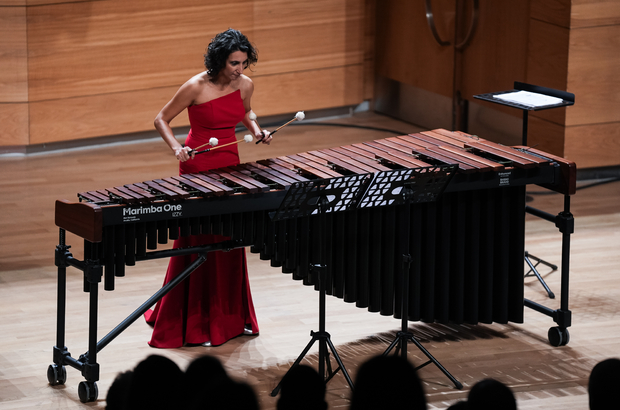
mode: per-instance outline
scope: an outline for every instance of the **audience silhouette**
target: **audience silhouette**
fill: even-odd
[[[447,408],[447,410],[467,410],[468,408],[468,404],[466,400],[461,400],[454,403]]]
[[[213,380],[213,387],[194,393],[194,399],[187,409],[192,410],[259,410],[259,403],[254,391],[250,385],[244,382],[235,381],[227,377]]]
[[[151,355],[142,361],[134,368],[131,382],[127,397],[126,409],[137,409],[142,408],[152,410],[159,409],[184,408],[186,395],[184,390],[185,384],[185,378],[183,372],[174,361],[166,357],[158,355]]]
[[[138,364],[134,369],[118,374],[110,387],[106,399],[106,410],[141,409],[157,410],[162,409],[183,409],[198,410],[202,409],[219,410],[259,410],[259,403],[253,388],[247,383],[235,381],[230,378],[219,359],[211,356],[202,356],[192,361],[184,372],[171,360],[163,356],[157,355],[150,355]]]
[[[471,389],[468,395],[467,402],[468,409],[473,410],[489,410],[493,409],[512,410],[517,410],[516,400],[510,388],[498,380],[492,379],[485,379],[476,383]]]
[[[325,410],[329,407],[325,399],[325,383],[323,379],[315,369],[307,365],[299,364],[289,370],[282,380],[280,394],[277,404],[277,410]]]
[[[121,410],[126,409],[126,404],[132,381],[134,371],[130,370],[118,374],[112,383],[108,391],[106,398],[106,410]]]
[[[133,369],[118,374],[109,388],[106,399],[106,410],[119,410],[145,408],[152,410],[164,409],[215,410],[260,410],[258,399],[251,385],[231,379],[219,359],[211,356],[202,356],[192,361],[184,373],[171,359],[158,355],[150,355]],[[395,355],[378,355],[362,363],[358,370],[351,398],[350,410],[402,409],[423,410],[428,408],[422,384],[413,365],[405,358]],[[315,369],[306,365],[297,365],[288,372],[282,380],[276,410],[327,410],[325,382]],[[588,384],[589,406],[590,410],[618,408],[620,396],[616,388],[620,383],[620,358],[610,358],[597,363],[591,372]],[[489,378],[477,382],[469,391],[467,399],[456,402],[447,409],[454,410],[488,410],[492,409],[517,410],[517,402],[511,389],[500,381]]]
[[[589,406],[590,410],[611,409],[620,407],[620,394],[617,389],[620,384],[620,359],[616,358],[610,358],[597,363],[592,370],[589,379],[588,386]]]
[[[422,384],[413,365],[407,359],[394,355],[379,355],[371,358],[361,365],[357,373],[351,400],[350,410],[402,409],[401,410],[409,409],[413,410],[426,409],[426,400]]]
[[[213,356],[206,355],[194,359],[188,366],[185,372],[186,385],[186,389],[189,395],[192,396],[198,392],[202,392],[206,389],[212,390],[218,380],[228,379],[228,375],[220,360]]]
[[[191,362],[185,373],[188,396],[192,398],[187,409],[194,410],[208,409],[213,410],[258,410],[259,406],[257,398],[251,386],[243,382],[238,382],[230,378],[219,359],[215,357],[206,355],[198,358]]]

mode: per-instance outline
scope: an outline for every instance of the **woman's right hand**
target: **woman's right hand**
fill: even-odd
[[[178,146],[180,147],[175,148],[174,152],[176,157],[180,162],[184,162],[190,159],[190,158],[193,159],[195,155],[195,151],[191,148],[186,146],[184,147]]]

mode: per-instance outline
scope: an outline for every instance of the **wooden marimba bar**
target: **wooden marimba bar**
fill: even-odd
[[[408,230],[412,260],[408,294],[409,320],[462,323],[523,322],[525,185],[538,184],[568,196],[575,192],[576,168],[570,161],[527,147],[507,147],[463,133],[440,129],[430,131],[252,162],[230,167],[79,193],[80,202],[56,201],[56,223],[61,229],[61,243],[57,249],[57,266],[75,266],[85,271],[85,290],[96,293],[97,273],[103,272],[105,290],[113,290],[115,277],[124,276],[126,268],[141,260],[172,256],[174,251],[155,251],[158,245],[186,235],[215,234],[231,238],[223,247],[251,246],[250,250],[306,285],[317,285],[317,279],[309,268],[318,251],[318,243],[327,241],[327,292],[374,312],[399,317],[401,300],[399,282],[402,266],[396,239],[402,229]],[[298,182],[402,169],[430,168],[455,163],[458,171],[437,202],[408,205],[410,226],[399,226],[394,207],[377,207],[327,215],[330,232],[319,239],[314,216],[273,222],[269,215],[279,208],[289,186]],[[84,369],[98,366],[93,357],[109,340],[95,344],[91,334],[89,350],[82,361],[68,362],[64,339],[58,338],[53,367],[61,374],[50,377],[50,382],[64,382],[59,366],[68,364],[81,370],[86,378],[84,401],[91,400],[97,375]],[[84,238],[85,261],[74,261],[64,245],[64,230]]]

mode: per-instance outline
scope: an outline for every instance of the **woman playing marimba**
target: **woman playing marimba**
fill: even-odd
[[[256,122],[252,121],[251,99],[254,87],[252,80],[243,74],[244,69],[257,62],[257,52],[245,36],[237,30],[229,29],[213,37],[205,55],[205,65],[207,70],[193,77],[182,86],[156,117],[154,125],[180,162],[180,175],[240,164],[237,144],[224,145],[235,141],[235,126],[241,121],[257,139],[268,145],[271,139],[268,131],[260,129]],[[242,334],[258,334],[258,327],[249,286],[245,249],[241,248],[226,252],[219,251],[209,253],[206,262],[185,281],[161,299],[153,310],[146,313],[146,321],[154,326],[152,338],[149,345],[160,348],[175,348],[193,344],[210,346],[223,344],[228,340]],[[191,128],[184,147],[177,141],[169,123],[187,107]],[[216,235],[193,235],[175,240],[174,248],[202,245],[222,241],[228,238]],[[171,257],[164,283],[171,282],[197,255]],[[196,157],[193,149],[205,145],[215,137],[222,148]]]

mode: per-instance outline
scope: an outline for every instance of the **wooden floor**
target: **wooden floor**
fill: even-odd
[[[54,200],[62,199],[76,200],[76,192],[176,175],[177,163],[160,139],[131,144],[97,147],[52,153],[0,157],[0,228],[3,233],[0,244],[0,409],[44,408],[49,409],[104,408],[107,390],[117,373],[130,369],[151,353],[166,355],[184,368],[191,360],[206,353],[218,356],[232,375],[249,381],[258,392],[263,410],[274,409],[276,400],[268,395],[310,339],[309,330],[317,330],[318,293],[294,281],[248,252],[252,290],[261,332],[259,336],[241,336],[219,347],[189,347],[171,350],[156,350],[147,345],[152,330],[140,319],[98,354],[101,370],[98,402],[81,404],[76,389],[83,376],[69,367],[67,385],[50,387],[45,376],[55,342],[56,280],[53,251],[58,241],[58,231],[54,224]],[[546,330],[555,325],[551,319],[526,308],[524,324],[459,326],[412,323],[410,327],[423,344],[465,387],[460,391],[432,364],[420,371],[431,408],[441,409],[466,396],[469,387],[482,378],[494,377],[508,384],[515,391],[520,409],[587,409],[586,380],[594,363],[620,354],[620,182],[580,189],[572,199],[572,211],[577,221],[571,245],[570,309],[574,312],[570,343],[561,349],[549,346]],[[327,329],[350,374],[354,377],[360,360],[383,351],[401,325],[395,318],[377,315],[330,297],[327,302]],[[280,131],[271,146],[241,144],[242,162],[390,136],[387,132],[302,124]],[[118,280],[115,292],[100,292],[99,335],[107,333],[162,285],[166,260],[139,263]],[[87,295],[82,292],[81,272],[68,268],[67,345],[74,358],[87,351]],[[560,234],[552,224],[528,216],[526,227],[526,250],[555,264],[560,264]],[[369,112],[329,121],[391,129],[399,133],[419,132],[419,128]],[[330,408],[348,408],[349,388],[339,374],[327,385]],[[563,196],[532,193],[532,205],[553,214],[562,210]],[[536,278],[526,278],[526,297],[556,309],[560,299],[549,300]],[[540,269],[551,288],[559,297],[560,273]],[[67,235],[75,257],[81,258],[81,239]],[[417,365],[425,358],[412,344],[408,356]],[[312,348],[306,361],[316,363],[318,349]],[[531,191],[545,191],[533,186]]]

